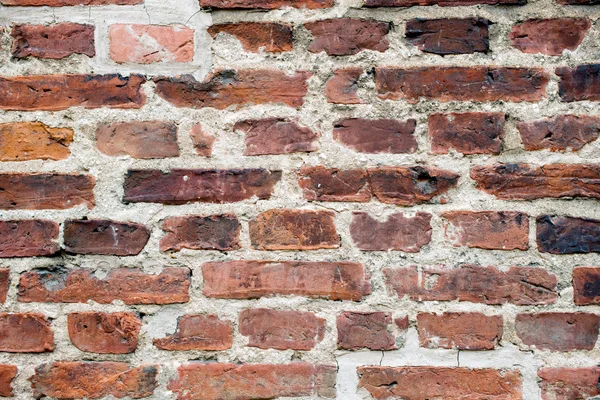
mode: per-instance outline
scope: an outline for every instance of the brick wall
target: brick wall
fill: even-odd
[[[22,398],[276,399],[515,399],[574,400],[600,396],[600,255],[600,4],[589,0],[0,0],[0,395]]]

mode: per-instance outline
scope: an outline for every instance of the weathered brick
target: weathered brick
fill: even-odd
[[[451,211],[442,213],[442,217],[448,222],[444,222],[445,237],[456,247],[464,246],[492,250],[527,250],[529,246],[529,219],[527,215],[519,212],[499,211],[483,211],[479,212],[465,211]]]
[[[405,121],[390,119],[371,119],[352,118],[339,121],[334,124],[333,134],[333,138],[345,146],[359,152],[370,153],[390,153],[394,154],[411,153],[415,152],[417,148],[417,142],[414,134],[416,126],[416,120],[410,119]]]
[[[359,367],[357,371],[359,378],[358,387],[366,389],[374,399],[400,399],[406,400],[441,399],[454,400],[473,398],[507,400],[522,400],[521,377],[517,370],[474,369],[450,367],[431,367],[427,366],[407,367],[388,367],[374,366],[372,367]]]
[[[29,379],[37,397],[53,397],[61,399],[76,399],[87,398],[94,399],[109,396],[120,398],[128,397],[137,399],[152,395],[157,385],[158,366],[148,364],[137,367],[131,367],[126,362],[59,362],[40,364],[35,370],[35,374]]]
[[[600,3],[598,0],[556,0],[557,4],[566,5],[596,5]]]
[[[286,24],[267,22],[240,22],[238,23],[231,23],[211,25],[208,29],[208,33],[214,38],[220,33],[231,35],[240,41],[245,51],[259,53],[262,49],[266,52],[284,52],[291,51],[293,47],[292,27]]]
[[[394,335],[390,332],[391,330],[392,318],[391,313],[381,312],[344,312],[338,316],[336,321],[338,338],[337,345],[339,349],[352,350],[358,350],[364,348],[371,350],[393,350],[397,348]]]
[[[303,167],[299,172],[299,177],[298,182],[303,191],[304,198],[310,201],[329,201],[368,202],[371,198],[371,194],[368,182],[368,177],[366,171],[355,169],[349,170],[329,169],[322,166],[316,166],[314,167]]]
[[[189,292],[191,273],[188,268],[164,267],[161,273],[154,275],[145,273],[138,269],[131,269],[123,268],[113,269],[103,278],[96,277],[93,270],[81,269],[74,269],[68,270],[61,267],[51,269],[37,269],[21,274],[18,290],[18,300],[22,302],[85,303],[91,300],[101,304],[107,304],[119,299],[126,304],[161,304],[184,303],[189,301]]]
[[[74,6],[78,5],[95,6],[112,5],[110,4],[119,5],[131,5],[143,3],[143,0],[0,0],[0,3],[7,6],[48,6],[53,7]]]
[[[483,267],[471,265],[462,265],[456,268],[426,267],[420,269],[416,267],[402,268],[387,268],[383,270],[390,288],[401,298],[406,295],[411,299],[417,301],[464,301],[496,305],[508,303],[519,305],[536,305],[553,303],[558,299],[557,288],[557,278],[542,268],[526,267],[511,267],[505,272],[501,271],[494,267]]]
[[[146,81],[141,75],[131,75],[127,77],[115,74],[106,75],[40,75],[9,77],[0,77],[0,92],[4,94],[0,98],[0,110],[34,111],[38,110],[49,111],[56,111],[78,106],[90,109],[105,107],[114,108],[140,108],[145,102],[145,97],[140,86]]]
[[[370,7],[401,7],[424,6],[430,6],[437,5],[441,7],[458,6],[470,6],[483,4],[492,5],[523,5],[527,3],[527,0],[365,0],[365,6]]]
[[[53,128],[38,122],[19,122],[15,123],[10,123],[0,124],[0,161],[26,161],[39,159],[44,160],[62,160],[68,158],[70,154],[69,147],[73,140],[74,132],[71,128]]]
[[[184,107],[197,108],[210,107],[218,109],[225,109],[231,106],[237,106],[255,104],[281,103],[293,107],[300,107],[304,102],[304,97],[307,92],[307,80],[313,73],[301,71],[290,75],[280,70],[220,70],[209,76],[201,83],[189,75],[177,77],[160,77],[155,79],[157,94],[177,107]],[[3,87],[0,80],[0,89]]]
[[[537,243],[539,251],[556,254],[572,254],[579,253],[600,252],[600,220],[563,216],[539,215],[536,220]]]
[[[370,284],[366,279],[364,268],[361,264],[352,262],[261,261],[226,261],[204,263],[202,269],[204,280],[204,295],[213,298],[225,298],[240,299],[257,298],[278,295],[296,295],[315,298],[323,298],[331,300],[349,300],[358,301],[371,292]]]
[[[173,122],[153,121],[146,121],[142,122],[123,122],[108,124],[101,124],[96,131],[96,140],[98,149],[103,153],[110,156],[121,156],[128,155],[134,158],[147,159],[173,157],[179,156],[179,148],[177,140],[177,127]]]
[[[58,239],[59,231],[59,226],[56,222],[44,220],[9,220],[7,221],[0,221],[0,258],[18,257],[51,256],[58,252],[59,247],[55,240]]]
[[[600,368],[596,366],[585,368],[543,368],[538,371],[538,376],[541,378],[540,385],[542,392],[542,400],[572,400],[585,399],[600,395],[600,387],[598,383],[600,380]]]
[[[600,101],[600,64],[588,64],[586,65],[580,65],[572,68],[568,67],[560,67],[556,68],[555,73],[560,77],[559,86],[559,94],[562,100],[566,102],[581,101]]]
[[[466,155],[481,154],[499,154],[502,149],[503,130],[505,119],[504,113],[467,112],[469,113],[457,113],[443,114],[437,113],[430,115],[428,123],[432,154],[447,154],[451,148]]]
[[[0,344],[0,351],[14,353],[40,353],[54,350],[54,334],[50,326],[50,323],[43,314],[35,313],[16,313],[12,314],[6,313],[0,313]]]
[[[561,56],[565,50],[575,50],[580,45],[591,26],[591,22],[585,18],[556,18],[554,19],[534,19],[526,21],[513,27],[509,35],[512,45],[525,53],[530,53],[534,54],[539,53],[554,56]]]
[[[216,139],[211,135],[204,132],[201,125],[198,124],[193,126],[190,132],[190,136],[195,150],[198,155],[206,157],[210,157],[212,155],[213,145]]]
[[[333,70],[333,76],[326,81],[325,92],[328,102],[336,104],[360,104],[364,102],[357,96],[358,83],[361,76],[364,72],[362,68],[346,68]]]
[[[487,53],[489,50],[489,45],[488,28],[490,23],[487,19],[481,18],[473,18],[423,19],[420,18],[407,21],[405,33],[409,43],[415,45],[422,51],[441,55],[462,54],[470,54],[478,52]]]
[[[573,269],[573,281],[574,303],[577,305],[595,305],[600,304],[600,267],[577,267]]]
[[[544,198],[579,197],[600,199],[600,164],[547,164],[538,167],[523,163],[519,164],[498,164],[483,166],[476,166],[472,168],[470,176],[476,183],[477,188],[504,200],[530,200]]]
[[[418,313],[417,319],[420,347],[468,350],[493,350],[502,337],[503,331],[503,319],[501,315],[487,316],[480,313],[472,313],[446,312],[442,314],[428,313]]]
[[[249,222],[250,241],[253,247],[260,250],[311,250],[333,248],[338,248],[340,244],[340,239],[335,226],[333,212],[323,211],[275,209],[260,214]]]
[[[266,118],[268,119],[250,120],[246,120],[238,122],[234,125],[233,129],[243,131],[246,137],[245,141],[246,147],[244,155],[249,156],[286,154],[298,152],[310,152],[318,150],[318,144],[314,142],[319,138],[319,134],[306,127],[299,125],[298,122],[280,118]]]
[[[228,321],[221,320],[215,315],[185,315],[178,318],[176,332],[163,338],[158,338],[153,340],[154,345],[159,349],[175,351],[180,350],[196,350],[213,351],[226,350],[232,347],[233,335],[232,324]]]
[[[262,309],[248,309],[241,312],[239,318],[239,326],[240,334],[249,337],[248,346],[264,349],[273,349],[284,350],[288,349],[299,350],[310,350],[323,340],[325,332],[325,320],[309,312]]]
[[[129,222],[119,222],[108,220],[66,220],[64,226],[64,238],[65,250],[70,253],[79,254],[96,254],[107,255],[128,256],[137,255],[142,251],[149,239],[150,235],[150,229],[141,224]]]
[[[530,151],[548,149],[551,151],[564,151],[568,150],[577,151],[587,144],[597,139],[600,134],[600,117],[581,115],[560,115],[552,118],[547,118],[539,120],[527,122],[518,122],[517,127],[524,145],[525,150]]]
[[[68,331],[71,342],[81,351],[105,354],[124,354],[133,352],[137,349],[138,337],[142,323],[140,319],[136,314],[129,312],[106,313],[100,312],[76,312],[68,314]]]
[[[545,89],[549,79],[548,73],[539,68],[486,67],[482,66],[473,67],[419,67],[415,68],[379,67],[375,68],[376,86],[380,98],[390,100],[405,99],[409,102],[415,103],[421,98],[445,102],[452,101],[472,101],[487,102],[500,100],[509,102],[538,101],[545,97]]]
[[[538,349],[557,351],[589,350],[593,349],[597,340],[600,326],[600,315],[579,312],[575,313],[548,313],[526,314],[517,314],[515,324],[517,336],[522,340],[525,345],[534,346]]]
[[[8,397],[12,397],[14,395],[12,386],[12,382],[15,377],[17,373],[17,367],[13,365],[0,364],[0,396]]]
[[[284,7],[289,7],[313,9],[319,9],[333,7],[334,3],[334,0],[200,0],[200,6],[205,7],[219,9],[276,9]]]
[[[95,56],[94,26],[90,25],[73,23],[62,23],[54,25],[35,25],[25,24],[13,25],[11,34],[13,39],[12,56],[16,58],[25,58],[30,56],[42,58],[55,59],[62,59],[74,54],[83,54],[91,57]]]
[[[0,268],[0,304],[2,304],[6,301],[8,292],[10,285],[10,269],[6,268]]]
[[[402,213],[396,213],[389,215],[385,221],[381,222],[375,219],[365,212],[354,212],[352,221],[350,227],[350,232],[353,242],[360,250],[367,251],[379,251],[398,250],[408,252],[419,252],[423,246],[427,245],[431,240],[432,231],[431,222],[431,214],[419,212],[413,217],[407,217]]]
[[[336,18],[309,22],[304,24],[304,27],[310,31],[313,37],[311,42],[307,49],[310,52],[317,53],[324,51],[329,55],[337,56],[346,55],[353,55],[365,50],[370,50],[382,52],[386,51],[389,47],[389,42],[386,37],[391,25],[390,23],[366,19],[348,18]]]
[[[303,362],[284,364],[228,364],[195,362],[178,367],[178,378],[169,383],[168,388],[177,394],[177,400],[270,399],[274,399],[282,397],[292,397],[309,396],[335,398],[336,366],[314,365]]]
[[[225,203],[236,202],[252,198],[255,196],[259,199],[267,199],[271,196],[274,186],[281,179],[281,171],[270,171],[263,169],[237,169],[225,170],[203,169],[174,169],[166,173],[159,170],[129,170],[124,180],[124,202],[148,202],[168,204],[183,204],[191,202]]]
[[[184,248],[198,250],[218,250],[222,251],[235,250],[240,248],[239,242],[241,225],[235,216],[231,214],[220,214],[222,215],[200,216],[192,216],[170,217],[165,219],[162,225],[163,230],[166,234],[160,241],[160,251],[179,251]]]

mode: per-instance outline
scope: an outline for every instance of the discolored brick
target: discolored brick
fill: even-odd
[[[212,155],[213,147],[215,140],[213,136],[209,134],[204,132],[201,125],[193,125],[190,133],[190,137],[191,137],[194,149],[198,155],[206,157],[210,157]]]
[[[96,29],[91,25],[72,23],[60,23],[53,25],[39,25],[21,24],[13,25],[11,34],[13,39],[13,44],[11,52],[13,57],[18,58],[35,57],[51,59],[62,59],[70,56],[74,54],[83,54],[93,58],[96,54],[95,49],[94,30]]]
[[[584,399],[600,395],[600,388],[598,384],[600,381],[600,368],[596,366],[585,368],[543,368],[538,371],[538,376],[541,378],[540,385],[542,392],[541,396],[542,400],[571,400]]]
[[[125,354],[134,352],[137,347],[139,333],[141,328],[142,322],[136,314],[127,312],[108,313],[98,312],[76,312],[68,314],[68,330],[70,339],[74,346],[82,351],[95,353],[108,354]]]
[[[553,19],[531,19],[514,26],[509,34],[509,38],[513,46],[525,53],[535,54],[539,53],[554,56],[561,56],[565,50],[575,50],[580,45],[591,26],[591,22],[585,18],[555,18]]]
[[[517,127],[524,145],[525,150],[530,151],[548,149],[551,151],[567,151],[565,150],[577,151],[587,144],[596,140],[600,134],[600,117],[581,115],[559,115],[552,118],[547,118],[529,122],[518,122]]]
[[[303,167],[299,172],[298,184],[303,190],[304,198],[310,201],[329,201],[368,202],[371,198],[371,193],[368,182],[368,177],[366,171],[355,169],[348,170],[330,169],[320,166],[313,167]]]
[[[559,94],[563,102],[584,101],[600,101],[600,64],[588,64],[574,67],[560,67],[556,68],[555,73],[560,78],[559,85]]]
[[[266,52],[272,52],[277,53],[291,51],[293,47],[293,40],[292,29],[290,25],[286,24],[267,22],[240,22],[238,23],[230,23],[213,25],[208,28],[208,32],[214,39],[218,34],[222,33],[234,36],[242,45],[245,51],[258,53],[262,48]]]
[[[405,34],[409,43],[416,46],[422,51],[441,55],[464,54],[470,54],[478,52],[487,53],[489,50],[489,45],[488,28],[491,22],[483,18],[470,18],[424,19],[418,18],[407,21]]]
[[[352,221],[350,227],[350,232],[353,242],[360,250],[367,251],[381,251],[398,250],[408,252],[419,252],[422,247],[430,243],[432,234],[431,219],[431,214],[419,212],[413,217],[407,217],[402,213],[396,213],[389,215],[385,221],[381,222],[375,219],[365,212],[354,212]]]
[[[360,104],[364,103],[357,94],[359,80],[364,71],[362,68],[346,68],[342,69],[335,69],[331,78],[328,79],[325,86],[325,93],[328,102],[336,104]]]
[[[319,134],[314,132],[310,128],[299,125],[297,122],[279,118],[269,118],[257,120],[246,120],[238,122],[234,125],[233,129],[243,131],[246,136],[245,142],[246,148],[244,155],[250,156],[267,155],[276,155],[293,153],[298,152],[310,152],[318,150],[318,144],[314,142],[319,138]]]
[[[339,121],[334,124],[333,134],[333,138],[345,146],[359,152],[370,153],[390,153],[394,154],[411,153],[415,152],[417,148],[417,142],[414,134],[416,126],[416,120],[410,119],[405,121],[389,119],[372,119],[351,118]]]
[[[9,289],[10,285],[10,270],[7,268],[0,268],[0,304],[1,304],[5,303]]]
[[[503,331],[503,319],[501,315],[487,316],[480,313],[472,313],[446,312],[442,314],[426,313],[418,313],[417,319],[420,347],[468,350],[493,350],[502,337]]]
[[[539,251],[556,254],[570,254],[596,252],[600,252],[600,220],[563,216],[541,215],[536,218],[537,243]]]
[[[482,154],[499,154],[502,149],[502,142],[504,134],[504,127],[505,117],[504,113],[493,113],[470,112],[466,113],[455,113],[445,114],[435,113],[429,116],[428,123],[432,154],[447,154],[451,148],[465,155]]]
[[[53,128],[39,122],[18,122],[10,123],[0,124],[0,161],[26,161],[39,159],[44,160],[62,160],[68,158],[70,154],[69,147],[73,141],[74,131],[69,128]]]
[[[13,390],[12,383],[14,379],[17,374],[17,367],[13,365],[4,364],[0,364],[0,396],[8,397],[12,397],[14,394]]]
[[[226,350],[232,347],[232,324],[228,321],[221,320],[215,315],[185,315],[178,318],[176,332],[163,338],[157,338],[153,340],[153,344],[158,348],[162,350],[179,351],[194,350],[215,351]]]
[[[149,239],[150,235],[150,229],[141,224],[128,222],[120,222],[108,220],[66,220],[64,226],[64,238],[65,250],[70,253],[79,254],[96,254],[107,255],[128,256],[137,255],[142,251]]]
[[[548,313],[526,314],[517,314],[515,323],[515,327],[517,335],[523,342],[526,346],[534,346],[538,349],[566,352],[576,350],[589,350],[593,349],[598,337],[598,331],[600,327],[600,315],[578,312],[576,313]]]
[[[577,267],[573,269],[573,285],[574,303],[577,305],[595,305],[600,304],[600,267]]]
[[[338,337],[337,342],[338,349],[353,350],[357,350],[365,348],[371,350],[392,350],[396,349],[395,337],[391,332],[392,317],[391,313],[381,312],[344,312],[336,319]]]
[[[48,256],[56,254],[59,250],[59,245],[55,242],[58,238],[59,232],[59,226],[56,222],[45,220],[9,220],[5,221],[0,221],[0,258],[19,257]]]
[[[305,28],[310,31],[313,37],[311,42],[307,49],[310,52],[317,53],[324,51],[329,55],[337,56],[348,55],[353,55],[365,50],[370,50],[382,52],[386,51],[389,47],[389,43],[386,36],[390,29],[390,23],[366,19],[346,18],[336,18],[309,22],[304,24]]]
[[[98,148],[102,153],[111,156],[121,156],[128,155],[134,158],[145,159],[175,157],[179,156],[179,148],[177,140],[177,127],[173,122],[153,121],[146,121],[142,122],[123,122],[108,124],[101,124],[96,131],[96,140]]]
[[[223,215],[170,217],[163,220],[162,229],[167,233],[160,241],[160,251],[179,251],[185,248],[197,250],[218,250],[222,251],[235,250],[240,248],[239,242],[241,225],[235,216],[231,214],[221,214]]]
[[[54,350],[54,334],[50,326],[50,323],[43,314],[37,313],[0,313],[0,351],[12,353],[37,353],[50,352]]]

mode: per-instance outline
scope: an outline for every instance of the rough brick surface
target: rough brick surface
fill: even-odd
[[[64,237],[65,251],[77,254],[99,254],[125,256],[136,255],[140,253],[148,241],[150,236],[150,230],[143,225],[129,222],[119,222],[107,220],[67,220],[64,226]]]
[[[179,147],[177,141],[177,127],[174,123],[158,121],[143,122],[104,124],[99,126],[96,133],[96,140],[98,148],[102,153],[111,156],[119,156],[128,155],[134,158],[149,159],[156,158],[177,157],[179,154]]]
[[[93,58],[96,53],[95,48],[94,33],[95,29],[93,25],[89,25],[72,23],[62,23],[55,25],[29,25],[25,24],[13,26],[11,34],[13,38],[12,55],[17,58],[25,58],[30,56],[42,58],[57,59],[61,59],[74,54],[83,54]]]
[[[538,375],[541,379],[540,385],[542,390],[542,400],[565,399],[563,400],[579,399],[583,399],[600,395],[600,388],[598,385],[600,378],[600,368],[596,367],[590,367],[586,368],[543,368],[538,371]]]
[[[70,154],[69,147],[73,140],[74,134],[73,130],[68,128],[53,128],[38,122],[24,122],[22,123],[12,123],[0,124],[0,161],[26,161],[38,159],[47,160],[60,160],[68,158]]]
[[[16,313],[12,314],[6,313],[0,313],[0,331],[2,334],[0,337],[0,351],[14,353],[37,353],[53,351],[54,347],[54,334],[51,328],[50,323],[43,314],[35,313]]]
[[[559,94],[563,101],[568,102],[589,100],[592,101],[600,101],[600,64],[589,64],[585,65],[580,65],[572,68],[568,67],[560,67],[555,70],[556,75],[560,77],[559,86]]]
[[[6,301],[10,284],[10,270],[7,268],[0,268],[0,304],[4,303]]]
[[[86,352],[106,354],[124,354],[134,352],[137,346],[139,333],[142,325],[140,318],[134,313],[121,312],[115,313],[89,312],[77,312],[68,314],[68,330],[70,339],[74,346],[81,350]]]
[[[420,212],[413,217],[407,217],[402,213],[391,214],[385,221],[379,221],[370,216],[368,213],[359,212],[355,212],[350,227],[350,233],[353,241],[360,250],[369,251],[376,251],[399,250],[407,252],[417,252],[431,241],[432,230],[431,223],[431,214]]]
[[[600,304],[600,267],[578,267],[573,269],[573,280],[574,302],[578,305],[583,305]]]
[[[313,39],[307,50],[316,53],[324,51],[329,55],[339,56],[356,54],[363,50],[370,50],[383,52],[390,46],[386,36],[390,29],[390,23],[371,20],[346,18],[340,18],[338,19],[330,19],[312,22],[304,24],[305,28],[311,32]]]
[[[242,22],[238,23],[217,24],[209,27],[208,32],[214,39],[220,33],[231,35],[240,41],[244,49],[249,52],[259,52],[262,48],[266,52],[272,52],[277,53],[282,52],[291,51],[293,46],[293,39],[291,26],[287,24],[283,24],[264,22]]]
[[[570,254],[579,253],[600,252],[600,220],[597,220],[564,216],[541,215],[536,220],[536,225],[537,243],[539,251],[556,254]]]
[[[517,123],[517,127],[520,133],[525,149],[529,151],[548,149],[552,151],[565,151],[567,150],[578,151],[587,144],[596,140],[600,134],[600,118],[591,116],[581,115],[560,115],[553,118],[549,118],[528,122],[521,122]]]
[[[185,315],[177,319],[177,328],[176,332],[165,337],[154,339],[153,343],[158,348],[162,350],[209,350],[213,351],[230,349],[232,345],[232,327],[230,322],[221,320],[215,315]]]
[[[345,68],[343,69],[337,69],[333,71],[333,76],[326,81],[325,92],[328,102],[338,104],[359,104],[364,102],[359,97],[357,93],[359,80],[364,71],[362,68]]]
[[[600,327],[600,316],[588,313],[579,312],[577,313],[550,313],[528,314],[518,314],[516,317],[515,327],[518,337],[522,340],[525,345],[534,346],[538,349],[542,349],[556,351],[591,350],[595,345],[598,338],[598,331]]]
[[[466,155],[481,154],[497,154],[501,152],[502,148],[503,130],[505,119],[504,113],[462,113],[440,114],[436,113],[431,115],[428,122],[430,140],[432,152],[438,154],[447,154],[451,148]]]
[[[194,125],[191,130],[190,134],[195,152],[200,156],[209,157],[212,155],[212,151],[215,140],[215,138],[209,134],[204,132],[201,125]]]
[[[409,42],[425,52],[442,55],[459,54],[469,54],[479,52],[487,53],[489,49],[488,29],[490,22],[482,18],[467,18],[463,19],[414,19],[407,22],[406,27],[406,36]]]
[[[179,251],[184,248],[198,250],[218,250],[223,251],[240,249],[239,239],[241,226],[236,217],[230,214],[223,215],[201,216],[169,217],[163,222],[162,229],[167,233],[160,241],[160,251],[166,251],[170,250]]]
[[[364,348],[372,350],[392,350],[396,349],[395,337],[391,332],[392,317],[390,313],[380,312],[343,312],[337,319],[338,341],[337,339],[338,348],[348,350],[356,350]]]
[[[345,146],[359,152],[370,153],[413,153],[417,148],[417,142],[414,133],[416,125],[416,120],[412,119],[404,121],[386,119],[380,120],[371,120],[354,118],[339,121],[334,125],[333,138]]]
[[[59,225],[52,221],[42,220],[7,220],[5,221],[0,221],[0,258],[17,257],[48,256],[55,254],[59,249],[56,239],[58,239],[59,231]]]
[[[310,152],[318,150],[318,145],[314,142],[318,139],[319,135],[306,127],[300,126],[297,122],[276,118],[259,120],[247,120],[236,123],[233,128],[235,130],[240,130],[244,132],[246,136],[246,148],[244,155],[252,156],[285,154],[299,152]]]
[[[0,396],[8,397],[12,397],[14,394],[12,384],[12,382],[15,377],[17,373],[17,367],[13,365],[0,364]]]
[[[452,312],[450,313],[437,314],[431,313],[421,313],[417,315],[417,320],[419,335],[419,339],[421,347],[469,350],[493,350],[502,337],[503,329],[503,317],[498,315],[492,316],[487,316],[480,313],[458,313]]]
[[[540,53],[553,56],[560,56],[566,50],[574,50],[580,45],[591,25],[590,20],[583,18],[559,18],[542,20],[540,19],[529,20],[514,26],[509,35],[512,45],[526,53]]]

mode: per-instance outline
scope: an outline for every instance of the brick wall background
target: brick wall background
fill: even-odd
[[[600,7],[595,0],[151,0],[0,0],[0,317],[0,396],[62,398],[239,399],[309,398],[368,399],[586,399],[600,394],[600,350],[597,344],[600,322],[600,111]]]

